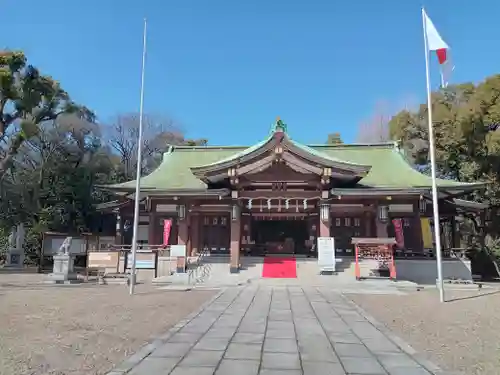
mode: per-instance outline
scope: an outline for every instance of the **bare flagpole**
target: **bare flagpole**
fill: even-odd
[[[133,234],[131,254],[132,262],[131,266],[130,287],[130,295],[134,294],[134,290],[136,281],[136,260],[137,248],[139,220],[140,194],[140,184],[142,160],[143,116],[144,94],[145,69],[146,55],[146,46],[147,24],[146,18],[144,19],[143,46],[141,79],[140,102],[139,121],[137,155],[136,182],[135,193],[133,227]]]
[[[445,302],[444,291],[444,287],[442,273],[442,262],[440,228],[438,200],[438,195],[436,177],[435,149],[433,129],[430,79],[429,58],[429,54],[426,25],[426,16],[425,9],[422,7],[423,30],[424,34],[425,54],[426,78],[427,93],[428,115],[429,152],[430,153],[432,188],[432,198],[433,214],[434,228],[435,246],[437,265],[437,285],[439,292],[440,302]]]

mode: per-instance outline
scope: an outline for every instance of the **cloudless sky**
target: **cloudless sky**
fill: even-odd
[[[148,40],[144,112],[171,116],[182,126],[188,137],[205,137],[212,144],[251,144],[263,139],[277,115],[285,121],[293,138],[306,143],[324,143],[328,133],[339,132],[346,143],[354,141],[359,123],[370,117],[379,102],[388,110],[396,109],[406,103],[415,104],[425,99],[425,64],[420,7],[424,5],[441,35],[451,47],[455,67],[451,82],[479,81],[492,74],[500,73],[500,27],[497,22],[500,6],[499,0],[343,0],[43,0],[0,0],[0,47],[25,50],[30,62],[60,81],[73,98],[93,109],[104,124],[118,113],[139,111],[143,17],[148,19]],[[436,60],[433,58],[433,87],[437,88],[439,80]]]

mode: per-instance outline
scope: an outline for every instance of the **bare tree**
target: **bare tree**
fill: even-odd
[[[391,130],[389,124],[395,113],[396,114],[403,110],[410,111],[418,107],[418,103],[413,96],[408,95],[395,105],[391,105],[388,101],[382,100],[378,101],[375,105],[374,111],[370,117],[359,125],[357,137],[357,142],[364,143],[369,143],[386,142],[391,140]]]
[[[145,114],[143,118],[142,173],[147,173],[156,168],[161,160],[161,155],[167,150],[170,145],[206,145],[207,141],[203,139],[197,140],[186,140],[180,127],[171,118],[149,114]],[[140,115],[136,113],[129,113],[116,116],[107,128],[106,138],[111,149],[116,153],[120,160],[125,179],[134,179],[137,162],[137,155]]]
[[[368,120],[362,122],[359,127],[357,137],[357,142],[364,143],[386,142],[390,139],[389,132],[389,122],[391,118],[388,103],[381,101],[376,104],[376,105],[373,113]]]

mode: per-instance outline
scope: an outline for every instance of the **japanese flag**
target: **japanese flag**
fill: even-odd
[[[427,46],[429,51],[433,51],[436,53],[441,70],[442,87],[446,87],[451,73],[455,69],[450,59],[450,48],[446,42],[442,38],[438,32],[431,19],[426,14],[425,10],[423,10],[424,24],[425,30],[425,35],[427,42]]]

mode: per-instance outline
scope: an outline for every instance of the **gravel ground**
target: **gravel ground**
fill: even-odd
[[[446,300],[454,300],[441,305],[436,289],[427,291],[413,292],[403,296],[389,295],[348,295],[351,299],[376,319],[385,325],[419,351],[426,354],[429,359],[439,365],[444,369],[470,375],[500,375],[500,291],[495,291],[484,289],[480,292],[476,290],[462,291],[447,291]]]
[[[0,275],[0,375],[20,375],[24,374],[37,375],[72,375],[103,374],[135,351],[150,339],[154,334],[162,333],[213,296],[215,291],[202,291],[180,292],[158,290],[146,285],[137,285],[135,296],[129,296],[127,286],[105,286],[85,285],[61,287],[36,285],[40,275]]]

